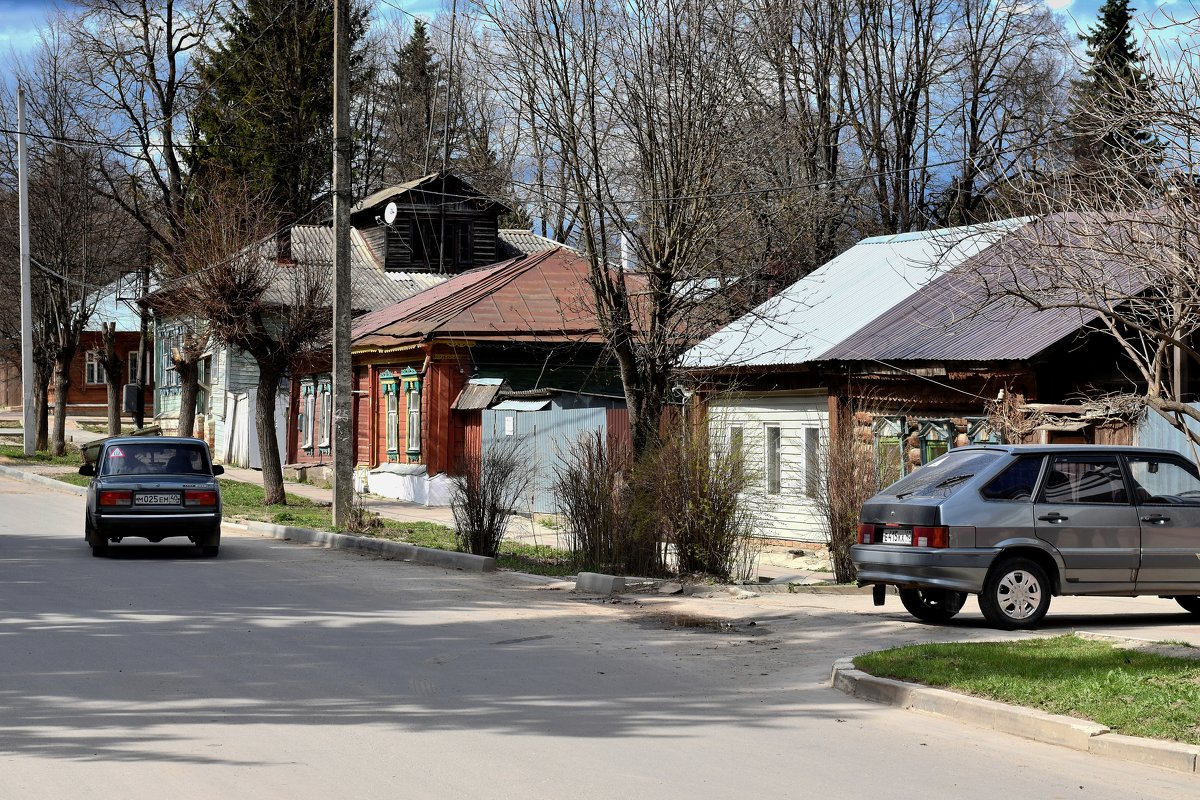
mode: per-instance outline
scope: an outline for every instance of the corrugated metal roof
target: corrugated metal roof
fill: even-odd
[[[450,407],[454,410],[480,410],[488,407],[502,388],[502,380],[496,379],[486,379],[482,380],[472,379],[463,388]]]
[[[579,252],[572,248],[540,235],[534,233],[530,230],[518,229],[499,229],[498,234],[498,256],[502,258],[510,258],[522,255],[528,255],[560,247],[575,252]]]
[[[1024,218],[964,227],[875,237],[864,240],[686,352],[680,365],[691,368],[710,368],[798,364],[814,360],[887,311],[908,299],[923,287],[1028,220]]]
[[[140,276],[136,273],[132,272],[118,278],[90,296],[86,302],[93,305],[93,311],[85,327],[86,331],[100,331],[103,323],[115,323],[117,332],[135,332],[140,330],[140,313],[135,302],[141,297]]]
[[[1128,247],[1112,242],[1113,237],[1137,236],[1129,220],[1109,221],[1096,215],[1083,216],[1071,214],[1041,218],[1009,234],[997,243],[965,260],[951,272],[944,274],[821,355],[820,360],[881,360],[991,361],[1028,359],[1078,331],[1097,317],[1096,313],[1072,307],[1037,309],[1027,302],[1010,298],[1005,292],[1016,285],[1030,290],[1044,280],[1048,271],[1088,277],[1065,283],[1094,286],[1097,292],[1108,286],[1119,297],[1143,290],[1146,272],[1135,265],[1118,263],[1113,253],[1140,253],[1136,258],[1148,258],[1146,243],[1130,241]]]

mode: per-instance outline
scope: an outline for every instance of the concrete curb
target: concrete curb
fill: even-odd
[[[575,591],[587,593],[609,595],[623,592],[626,587],[626,581],[624,577],[588,572],[580,572],[576,577]]]
[[[344,534],[252,521],[246,521],[247,530],[265,533],[275,538],[322,546],[331,549],[357,550],[409,561],[420,564],[474,572],[488,572],[497,570],[496,559],[463,553],[420,547],[406,543],[373,537]]]
[[[86,495],[86,487],[81,487],[31,472],[23,469],[0,465],[0,475],[6,476],[62,490],[82,496]]]
[[[1189,773],[1197,773],[1200,747],[1178,743],[1115,734],[1108,727],[1087,721],[963,695],[945,690],[873,676],[856,669],[852,659],[842,659],[834,663],[831,676],[833,688],[860,699],[938,715],[966,723],[1047,743],[1141,764],[1151,765]]]

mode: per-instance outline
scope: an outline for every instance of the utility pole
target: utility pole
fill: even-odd
[[[334,466],[333,525],[341,528],[349,523],[352,506],[353,448],[350,345],[351,341],[350,240],[349,220],[351,199],[350,178],[349,73],[349,0],[334,0],[334,118],[333,215],[335,285],[334,289],[332,366],[333,378],[333,458]]]
[[[31,456],[35,453],[37,419],[34,402],[32,294],[30,243],[29,199],[25,102],[25,90],[22,85],[18,89],[18,154],[19,188],[19,229],[21,292],[21,339],[22,357],[21,364],[24,456]]]

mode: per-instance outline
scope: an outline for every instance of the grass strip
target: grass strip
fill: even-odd
[[[1151,652],[1116,647],[1110,643],[1066,635],[1015,641],[913,645],[856,657],[855,666],[873,675],[924,684],[1017,705],[1094,721],[1122,734],[1200,745],[1200,660],[1170,657]]]
[[[0,444],[0,462],[13,462],[27,464],[50,464],[80,466],[83,462],[78,448],[68,443],[65,453],[61,456],[54,456],[48,451],[37,451],[31,456],[25,457],[23,446],[10,444]]]

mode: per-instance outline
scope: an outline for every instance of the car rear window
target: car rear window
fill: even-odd
[[[1002,451],[977,450],[967,451],[951,451],[921,467],[884,490],[886,494],[899,497],[936,495],[947,496],[978,472],[988,467],[997,459],[1006,456]]]
[[[167,475],[171,474],[194,475],[198,474],[209,475],[211,471],[205,449],[199,445],[168,443],[125,443],[108,447],[100,475]]]

